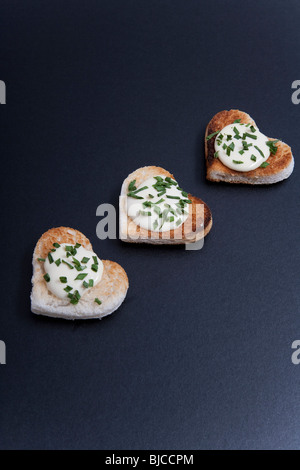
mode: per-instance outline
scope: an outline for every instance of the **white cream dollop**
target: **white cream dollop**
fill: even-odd
[[[215,155],[227,167],[237,171],[245,172],[253,170],[261,166],[270,157],[270,149],[266,142],[270,142],[267,137],[258,130],[258,128],[249,124],[234,123],[227,126],[220,131],[216,137],[215,142]]]
[[[136,225],[154,232],[165,232],[176,229],[182,225],[189,216],[189,207],[190,201],[186,192],[181,189],[176,181],[162,175],[157,175],[146,180],[133,191],[128,190],[127,207],[128,216],[133,219]]]
[[[81,246],[77,247],[63,242],[59,247],[53,247],[53,251],[50,252],[45,260],[44,267],[46,275],[47,285],[48,289],[57,297],[63,299],[69,299],[68,294],[73,295],[77,290],[81,297],[88,291],[89,287],[85,287],[84,284],[92,284],[90,287],[94,286],[100,282],[103,272],[103,263],[94,252],[88,250]]]

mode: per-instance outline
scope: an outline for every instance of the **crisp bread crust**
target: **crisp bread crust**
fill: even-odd
[[[135,243],[166,244],[179,244],[194,243],[208,234],[212,226],[212,215],[210,210],[206,203],[199,198],[188,194],[189,199],[192,200],[192,204],[189,204],[189,216],[185,222],[178,228],[169,232],[155,232],[148,230],[136,225],[132,219],[127,215],[126,206],[126,199],[128,190],[128,186],[131,181],[136,180],[136,186],[138,186],[151,177],[159,175],[175,179],[173,175],[168,171],[160,167],[154,166],[148,166],[137,169],[126,178],[122,185],[120,197],[120,208],[119,212],[120,216],[120,239],[126,242]],[[202,220],[202,205],[204,205],[204,220]]]
[[[294,166],[294,161],[291,148],[281,140],[276,144],[278,149],[275,155],[271,155],[268,160],[269,165],[265,168],[260,168],[247,172],[241,172],[233,170],[227,167],[218,159],[214,157],[215,149],[214,147],[216,136],[207,141],[207,136],[221,130],[228,125],[233,123],[236,119],[241,119],[241,123],[256,125],[255,121],[246,113],[238,110],[225,110],[216,114],[207,125],[205,136],[205,152],[207,172],[206,176],[208,180],[216,182],[225,181],[223,182],[253,184],[270,184],[278,182],[289,177],[293,170]],[[268,138],[271,141],[276,139]]]
[[[72,319],[84,319],[101,318],[114,312],[122,303],[126,296],[129,285],[127,275],[125,271],[118,263],[107,260],[102,260],[103,264],[103,274],[100,282],[95,286],[87,291],[76,306],[72,305],[66,300],[59,299],[48,290],[46,282],[43,277],[45,273],[44,268],[44,263],[39,261],[38,258],[45,258],[55,242],[60,243],[67,243],[74,244],[79,243],[85,248],[89,250],[93,250],[92,246],[87,237],[77,230],[67,227],[59,227],[53,228],[44,233],[38,241],[33,254],[33,270],[31,300],[31,309],[33,313],[59,318]],[[99,306],[94,300],[97,296],[102,302]]]

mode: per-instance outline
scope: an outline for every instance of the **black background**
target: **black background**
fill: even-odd
[[[289,142],[297,161],[299,145],[300,107],[291,103],[291,83],[299,78],[300,0],[247,1],[145,0],[31,1],[2,0],[0,4],[0,77],[7,85],[7,105],[1,107],[1,188],[2,192],[1,309],[0,339],[7,343],[7,366],[0,366],[0,448],[163,449],[300,448],[300,368],[291,363],[291,343],[300,337],[299,312],[299,165],[287,181],[268,187],[252,187],[210,183],[205,180],[204,133],[208,121],[219,110],[237,108],[248,112],[266,135]],[[101,321],[72,322],[38,317],[30,313],[31,261],[34,245],[44,231],[60,224],[77,228],[89,237],[100,258],[118,261],[128,273],[130,286],[125,303],[115,314]],[[124,244],[117,240],[98,241],[96,209],[103,202],[117,205],[121,182],[130,172],[143,165],[159,165],[171,171],[184,189],[204,199],[213,211],[214,225],[201,251],[186,252],[183,247],[156,247]]]

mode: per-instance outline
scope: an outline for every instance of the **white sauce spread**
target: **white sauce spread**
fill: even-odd
[[[62,299],[70,299],[70,303],[77,303],[81,296],[90,288],[96,285],[101,279],[103,272],[103,264],[96,254],[84,248],[80,245],[72,245],[64,243],[57,247],[54,243],[53,250],[49,252],[48,256],[45,260],[44,266],[46,275],[44,277],[47,283],[48,289],[56,296]]]
[[[139,187],[135,187],[135,180],[130,183],[128,189],[127,211],[128,215],[136,224],[145,229],[157,232],[164,232],[174,230],[182,225],[188,217],[189,213],[189,204],[191,203],[186,192],[180,187],[176,181],[168,177],[160,175],[146,179]]]
[[[267,137],[259,131],[257,127],[250,124],[234,123],[227,126],[218,133],[215,140],[215,156],[227,167],[237,171],[245,172],[253,170],[261,166],[267,166],[266,160],[270,157],[270,148],[267,144],[269,141]]]

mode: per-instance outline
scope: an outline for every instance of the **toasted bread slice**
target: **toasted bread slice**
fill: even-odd
[[[128,186],[131,181],[136,180],[136,186],[138,186],[149,178],[159,175],[175,179],[171,173],[162,168],[154,166],[147,166],[138,169],[129,175],[124,181],[121,188],[119,214],[119,233],[120,239],[126,242],[135,243],[166,244],[180,244],[195,243],[207,235],[212,226],[212,215],[208,206],[200,199],[189,194],[188,197],[193,202],[189,206],[189,215],[185,222],[176,229],[169,232],[156,232],[148,230],[136,225],[132,219],[127,214],[126,205],[126,201],[128,190]],[[202,209],[204,204],[204,211]]]
[[[231,110],[229,111],[222,111],[216,114],[211,120],[207,126],[205,135],[205,152],[207,171],[207,179],[211,181],[218,182],[222,181],[231,183],[258,184],[273,184],[288,178],[292,172],[294,167],[294,160],[291,149],[288,145],[280,141],[276,144],[278,149],[275,155],[271,155],[268,161],[269,165],[265,168],[260,168],[247,172],[241,172],[233,170],[224,165],[220,160],[214,157],[215,150],[214,146],[216,136],[207,141],[206,137],[221,130],[236,120],[241,119],[241,123],[256,125],[253,119],[247,114],[238,110]],[[270,137],[269,140],[275,140]]]
[[[67,243],[74,244],[79,243],[88,250],[92,250],[92,246],[89,240],[79,231],[66,227],[53,228],[44,233],[37,243],[33,255],[33,270],[31,300],[31,311],[37,314],[68,319],[84,319],[101,318],[114,312],[122,303],[125,299],[129,284],[126,273],[120,265],[112,261],[107,260],[103,260],[103,274],[100,282],[92,288],[88,289],[77,305],[73,305],[65,300],[58,298],[49,291],[43,276],[45,274],[44,269],[43,262],[38,261],[38,258],[46,258],[48,253],[53,247],[53,243]],[[102,303],[99,305],[95,302],[95,298],[100,299]]]

